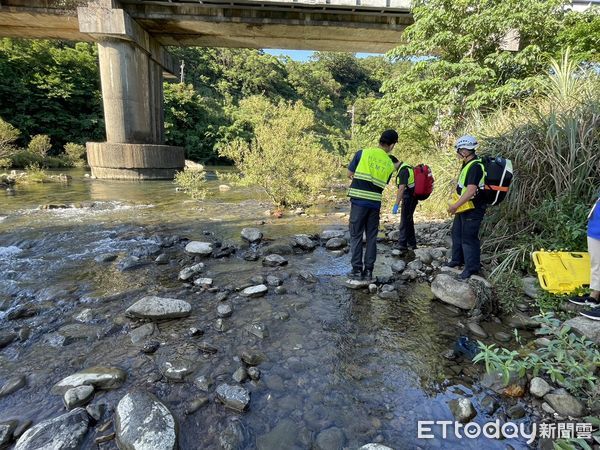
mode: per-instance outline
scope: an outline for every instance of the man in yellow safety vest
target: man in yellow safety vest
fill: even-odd
[[[378,147],[369,147],[357,152],[348,167],[348,177],[353,179],[347,195],[351,198],[350,229],[352,255],[351,260],[352,268],[351,277],[359,279],[372,279],[377,250],[376,243],[379,225],[379,216],[382,198],[382,193],[393,173],[399,166],[399,161],[390,154],[398,140],[398,133],[393,130],[386,130],[381,134]],[[366,233],[366,249],[363,260],[363,233]]]

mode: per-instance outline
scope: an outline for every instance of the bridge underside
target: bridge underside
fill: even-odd
[[[384,52],[399,44],[403,30],[413,22],[405,0],[325,0],[321,3],[311,0],[299,3],[295,0],[248,0],[225,2],[218,0],[171,1],[147,0],[97,0],[88,2],[81,0],[0,0],[0,37],[45,38],[98,42],[100,68],[107,139],[107,143],[88,143],[88,158],[94,175],[100,178],[153,179],[170,177],[184,166],[183,148],[164,146],[164,118],[162,102],[162,74],[176,73],[177,64],[163,47],[168,46],[193,46],[251,48],[273,48],[360,52]]]

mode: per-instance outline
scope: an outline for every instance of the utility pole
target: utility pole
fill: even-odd
[[[184,81],[184,72],[185,64],[184,60],[181,60],[180,71],[180,83],[183,83]]]

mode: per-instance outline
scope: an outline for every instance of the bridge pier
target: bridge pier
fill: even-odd
[[[176,73],[176,63],[165,50],[122,9],[117,8],[113,0],[101,0],[91,5],[78,9],[79,27],[81,32],[89,33],[97,41],[107,142],[87,142],[87,154],[93,177],[109,179],[169,179],[184,166],[184,148],[164,145],[163,72]]]

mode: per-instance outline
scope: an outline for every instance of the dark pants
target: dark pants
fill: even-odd
[[[401,212],[401,219],[399,231],[399,247],[401,248],[416,247],[416,237],[414,223],[414,213],[419,201],[409,193],[405,193],[403,196]]]
[[[479,272],[481,268],[480,259],[480,248],[479,231],[485,212],[485,207],[477,207],[477,208],[455,215],[452,230],[452,261],[464,264],[464,272],[471,274]]]
[[[353,270],[373,270],[377,253],[377,238],[379,223],[379,210],[376,209],[363,207],[352,204],[351,208],[349,226],[351,240],[350,244],[352,253],[351,262]],[[366,249],[363,266],[363,233],[366,232]]]

